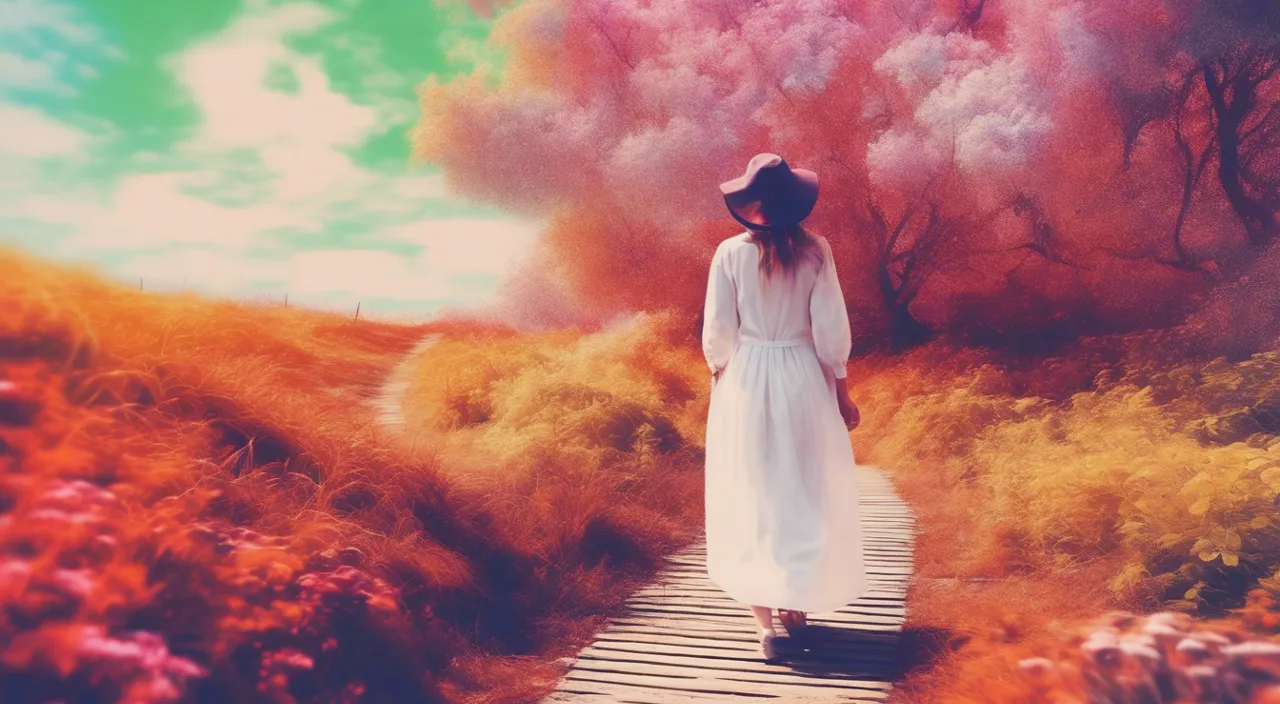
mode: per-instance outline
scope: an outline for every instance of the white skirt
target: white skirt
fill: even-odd
[[[781,342],[741,339],[712,392],[706,436],[706,523],[708,576],[732,598],[745,604],[819,613],[838,609],[860,598],[867,591],[853,449],[835,399],[834,380],[822,369],[811,340]]]

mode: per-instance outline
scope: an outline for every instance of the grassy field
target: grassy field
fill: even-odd
[[[13,253],[0,256],[0,644],[0,685],[8,702],[66,701],[521,702],[549,690],[569,656],[666,554],[696,536],[702,517],[701,445],[709,381],[688,324],[670,315],[639,315],[603,331],[530,334],[459,322],[407,326],[345,320],[324,313],[144,293]],[[1211,310],[1176,329],[1084,340],[1036,357],[939,342],[896,357],[862,357],[849,370],[865,422],[853,435],[859,461],[887,467],[919,515],[918,580],[909,597],[908,655],[914,666],[895,699],[916,702],[1086,701],[1096,650],[1085,647],[1100,628],[1122,634],[1147,627],[1107,612],[1179,610],[1184,631],[1211,630],[1233,640],[1276,638],[1280,558],[1280,353],[1267,341],[1226,345]],[[390,371],[428,334],[439,340],[412,360],[402,428],[381,425],[374,401]]]
[[[679,433],[694,426],[668,412],[698,402],[700,362],[692,353],[667,350],[648,376],[616,349],[651,335],[659,319],[609,333],[528,341],[503,332],[449,324],[410,327],[344,320],[322,313],[147,294],[8,252],[0,260],[4,308],[0,316],[0,522],[1,679],[6,701],[113,701],[127,694],[134,701],[269,701],[383,701],[516,702],[554,685],[556,658],[573,653],[603,611],[618,604],[661,554],[691,538],[702,506],[675,500],[700,484],[698,441]],[[378,423],[372,401],[389,370],[428,333],[445,335],[407,401],[439,437],[417,444]],[[459,377],[431,373],[436,364],[495,375],[473,378],[477,384],[507,379],[492,397],[459,398]],[[498,429],[490,433],[460,427],[490,413]]]

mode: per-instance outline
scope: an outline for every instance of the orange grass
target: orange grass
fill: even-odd
[[[461,452],[447,433],[428,443],[411,443],[378,423],[372,401],[390,370],[427,333],[468,340],[475,356],[500,355],[482,327],[454,322],[417,327],[352,321],[324,313],[149,294],[110,284],[95,276],[7,252],[0,254],[0,522],[0,644],[0,685],[7,701],[90,700],[175,701],[525,701],[552,686],[560,668],[554,658],[572,653],[599,618],[651,570],[656,556],[690,538],[701,504],[670,498],[699,484],[697,443],[672,432],[659,448],[640,436],[620,445],[615,435],[587,430],[598,442],[564,451],[547,434],[525,437],[522,454]],[[669,351],[652,404],[696,397],[673,369],[700,369],[696,354]],[[628,358],[612,356],[609,338],[577,335],[575,364],[601,357],[597,368],[617,376]],[[535,392],[571,404],[581,390],[569,380],[545,379]],[[593,405],[610,406],[609,388],[590,388]],[[408,403],[447,402],[420,388]],[[507,398],[521,394],[519,374]]]
[[[327,314],[149,295],[14,254],[3,255],[0,390],[0,542],[1,676],[5,689],[169,702],[182,693],[198,701],[393,701],[526,702],[553,687],[560,664],[666,553],[700,528],[702,436],[708,385],[695,340],[669,315],[640,315],[602,331],[529,334],[457,322],[417,327],[346,321]],[[1078,341],[1051,354],[1017,354],[940,342],[895,358],[865,357],[849,371],[865,422],[853,435],[860,462],[888,467],[919,516],[918,579],[909,596],[908,676],[893,696],[901,702],[1068,701],[1032,697],[1017,662],[1034,654],[1071,662],[1076,628],[1111,609],[1175,609],[1253,632],[1275,632],[1274,603],[1245,595],[1280,591],[1276,496],[1280,489],[1280,354],[1257,325],[1253,344],[1211,329],[1235,319],[1220,305],[1177,329]],[[403,430],[381,426],[371,401],[403,356],[429,333],[441,340],[411,361]]]

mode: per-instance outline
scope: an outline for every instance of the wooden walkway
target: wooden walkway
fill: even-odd
[[[629,600],[627,613],[613,619],[590,646],[582,650],[557,690],[543,702],[649,704],[742,700],[769,700],[796,703],[884,701],[898,672],[897,640],[905,615],[905,591],[911,575],[914,520],[909,508],[897,495],[888,479],[877,469],[859,467],[860,509],[864,531],[864,550],[872,591],[855,603],[832,613],[810,615],[810,625],[802,639],[779,638],[780,664],[765,664],[759,656],[754,621],[749,612],[710,583],[705,573],[705,543],[671,557],[652,585],[640,590]]]

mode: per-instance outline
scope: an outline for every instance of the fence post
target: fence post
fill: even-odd
[[[358,302],[356,311],[355,316],[355,321],[359,321],[360,307],[360,302]]]
[[[285,293],[284,302],[284,307],[288,308],[289,302],[289,297],[288,292]]]
[[[143,279],[141,276],[139,279],[139,290],[145,290],[144,288]]]

